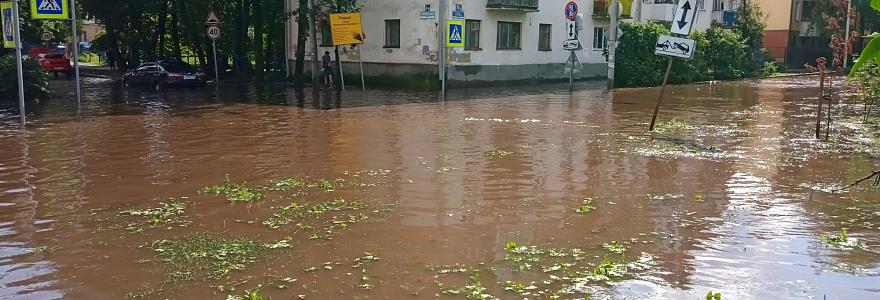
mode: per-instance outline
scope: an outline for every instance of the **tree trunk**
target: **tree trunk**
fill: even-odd
[[[160,11],[157,26],[157,30],[154,31],[152,36],[151,41],[147,46],[146,54],[153,57],[158,59],[164,55],[161,50],[157,51],[157,49],[162,49],[160,41],[161,41],[165,34],[165,30],[167,18],[168,11],[168,6],[164,5]]]
[[[304,66],[306,43],[308,15],[308,5],[307,0],[299,0],[299,6],[297,20],[298,27],[297,34],[297,45],[295,61],[295,68],[294,72],[295,84],[299,87],[301,87],[303,83]]]
[[[264,55],[263,46],[264,48],[263,37],[263,24],[261,0],[252,0],[253,17],[254,35],[254,40],[253,51],[255,59],[255,73],[257,81],[262,81],[264,78],[265,63],[263,53]]]
[[[236,33],[234,41],[235,45],[235,53],[233,61],[234,66],[233,68],[236,75],[244,75],[244,63],[247,59],[246,58],[245,41],[247,37],[246,33],[247,29],[247,22],[244,10],[244,0],[239,0],[236,4]]]
[[[171,16],[172,18],[171,23],[171,34],[172,42],[173,58],[180,60],[182,59],[180,33],[181,28],[180,27],[179,17],[180,13],[180,6],[176,4],[178,1],[173,1],[170,3],[174,3],[174,9]]]

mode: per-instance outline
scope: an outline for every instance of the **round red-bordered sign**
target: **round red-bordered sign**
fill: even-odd
[[[565,5],[564,12],[565,16],[568,20],[575,21],[577,17],[578,11],[578,6],[576,2],[572,1],[570,1]]]

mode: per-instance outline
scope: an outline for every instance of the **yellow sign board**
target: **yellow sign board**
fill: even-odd
[[[30,1],[32,17],[34,19],[41,19],[64,20],[69,19],[69,0],[32,0]]]
[[[2,43],[4,48],[15,48],[14,34],[13,11],[13,2],[0,2],[0,24],[2,24],[2,35],[3,41]]]
[[[365,38],[362,27],[361,16],[359,13],[339,13],[337,14],[330,14],[330,23],[333,41],[333,45],[350,45],[363,43]]]
[[[450,20],[447,24],[447,46],[451,48],[463,48],[465,39],[464,24],[464,20]]]

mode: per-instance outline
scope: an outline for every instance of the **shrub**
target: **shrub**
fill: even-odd
[[[855,76],[851,78],[861,87],[861,92],[859,96],[860,100],[866,104],[875,104],[880,98],[880,65],[875,61],[872,60],[860,66],[855,72]]]
[[[663,24],[651,23],[622,23],[620,27],[624,34],[616,51],[616,63],[615,84],[620,87],[653,86],[661,84],[666,64],[666,59],[654,55],[654,47],[659,36],[670,32]]]
[[[48,77],[35,60],[26,58],[23,62],[23,76],[25,84],[25,96],[29,99],[45,99],[49,96]],[[15,102],[18,98],[18,88],[16,64],[16,59],[14,55],[0,56],[0,77],[4,80],[0,80],[0,101],[5,102]]]
[[[704,32],[694,32],[689,38],[696,40],[696,52],[691,60],[674,59],[673,65],[669,80],[670,83],[680,84],[698,81],[703,81],[712,79],[710,70],[706,60],[705,50],[708,46],[708,41]]]
[[[764,62],[762,69],[762,74],[764,77],[768,77],[773,75],[779,72],[779,65],[775,62]]]
[[[744,68],[743,64],[746,54],[746,48],[745,41],[739,33],[733,30],[719,27],[712,27],[707,32],[708,46],[706,50],[706,59],[710,69],[713,71],[713,78],[722,80],[742,78],[744,75]]]

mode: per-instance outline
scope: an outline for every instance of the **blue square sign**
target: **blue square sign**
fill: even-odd
[[[457,48],[464,47],[464,30],[463,32],[464,25],[464,21],[460,20],[450,20],[448,24],[447,39],[447,46],[450,47]]]
[[[32,16],[35,19],[68,19],[68,0],[31,0]]]

